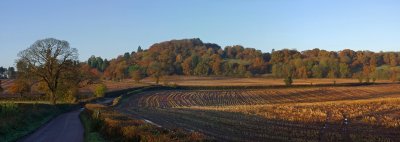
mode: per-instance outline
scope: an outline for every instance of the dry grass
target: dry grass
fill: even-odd
[[[140,119],[135,119],[132,117],[114,110],[112,108],[97,104],[88,104],[85,106],[87,109],[83,114],[89,117],[89,121],[94,124],[91,129],[102,133],[107,140],[114,141],[140,141],[157,142],[166,141],[189,142],[195,142],[206,141],[205,137],[201,134],[196,132],[185,132],[181,130],[170,130],[158,127],[144,121]]]
[[[121,90],[132,88],[147,86],[148,86],[148,84],[142,83],[137,83],[133,80],[129,79],[124,79],[126,80],[118,81],[113,81],[105,80],[102,82],[106,85],[107,89],[107,92],[109,92]],[[97,84],[92,84],[79,89],[80,95],[85,96],[93,96],[93,91],[94,91]]]
[[[330,121],[335,122],[340,122],[343,118],[343,113],[348,114],[348,118],[352,120],[352,123],[356,123],[364,125],[371,125],[382,126],[388,128],[396,128],[400,126],[400,116],[398,112],[400,111],[400,98],[385,98],[383,99],[374,99],[366,100],[346,101],[323,102],[313,103],[295,103],[271,105],[249,105],[221,106],[205,106],[180,107],[186,109],[211,110],[233,112],[243,113],[249,115],[257,115],[267,119],[271,119],[306,123],[325,122],[327,117],[327,112],[331,113]]]

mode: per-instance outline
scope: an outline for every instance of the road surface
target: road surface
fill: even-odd
[[[79,118],[79,116],[80,110],[75,110],[77,111],[74,111],[62,114],[57,117],[37,130],[32,134],[21,140],[19,141],[22,142],[83,142],[84,133],[84,129]]]

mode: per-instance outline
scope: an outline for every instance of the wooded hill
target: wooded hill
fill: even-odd
[[[153,76],[158,80],[161,76],[168,75],[188,75],[205,76],[212,75],[225,76],[248,77],[271,73],[274,77],[281,78],[289,76],[295,78],[344,78],[381,79],[388,79],[397,80],[399,71],[398,65],[400,61],[400,52],[382,52],[376,53],[369,51],[355,51],[348,49],[336,52],[317,49],[301,51],[286,49],[276,51],[272,50],[272,53],[262,53],[262,51],[252,48],[246,48],[240,45],[228,46],[222,49],[219,45],[211,43],[204,43],[199,38],[191,39],[174,40],[157,43],[144,50],[139,47],[136,52],[127,53],[109,61],[95,56],[90,57],[87,62],[89,67],[97,74],[102,76],[107,79],[117,80],[130,77],[139,78],[146,76]]]

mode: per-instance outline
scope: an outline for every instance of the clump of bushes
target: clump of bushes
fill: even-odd
[[[104,136],[107,140],[112,141],[131,141],[135,142],[144,141],[204,141],[205,139],[203,135],[199,133],[193,132],[189,133],[179,129],[175,130],[170,130],[158,127],[141,120],[134,119],[124,114],[118,112],[109,107],[106,107],[102,105],[94,104],[86,104],[86,111],[82,112],[87,116],[89,116],[89,120],[93,123],[91,130],[96,130]]]
[[[106,85],[102,84],[99,84],[95,86],[95,88],[94,93],[96,97],[104,97],[107,90],[107,89]]]
[[[116,98],[112,101],[112,106],[114,106],[118,105],[121,99],[122,99],[122,95]]]

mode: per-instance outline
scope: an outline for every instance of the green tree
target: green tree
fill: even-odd
[[[222,62],[220,56],[216,54],[212,56],[212,61],[213,59],[212,66],[212,72],[216,75],[221,75],[221,71],[222,73],[221,68]]]
[[[321,69],[319,65],[314,65],[312,69],[312,76],[315,78],[322,78],[322,76],[323,74]]]
[[[192,69],[192,63],[191,65],[192,61],[192,58],[186,58],[181,65],[183,70],[183,73],[186,75],[192,75],[193,70]]]
[[[128,52],[124,53],[124,58],[125,60],[129,60],[130,56],[130,54],[131,53]]]
[[[141,47],[140,45],[137,49],[137,52],[143,52],[142,48]]]
[[[278,64],[273,64],[272,69],[272,74],[273,76],[278,78],[283,77],[282,63],[276,63]]]
[[[340,63],[339,66],[340,77],[343,78],[349,77],[348,76],[350,72],[348,65],[344,63]]]
[[[8,78],[11,79],[15,79],[17,75],[14,67],[10,67],[6,70],[8,70]]]
[[[205,75],[209,75],[210,69],[210,68],[206,61],[200,61],[197,65],[195,69],[194,70],[194,74],[197,75],[201,75],[199,76]]]
[[[245,65],[244,64],[240,64],[238,68],[238,75],[241,76],[245,76],[246,72],[246,70],[247,70]]]

